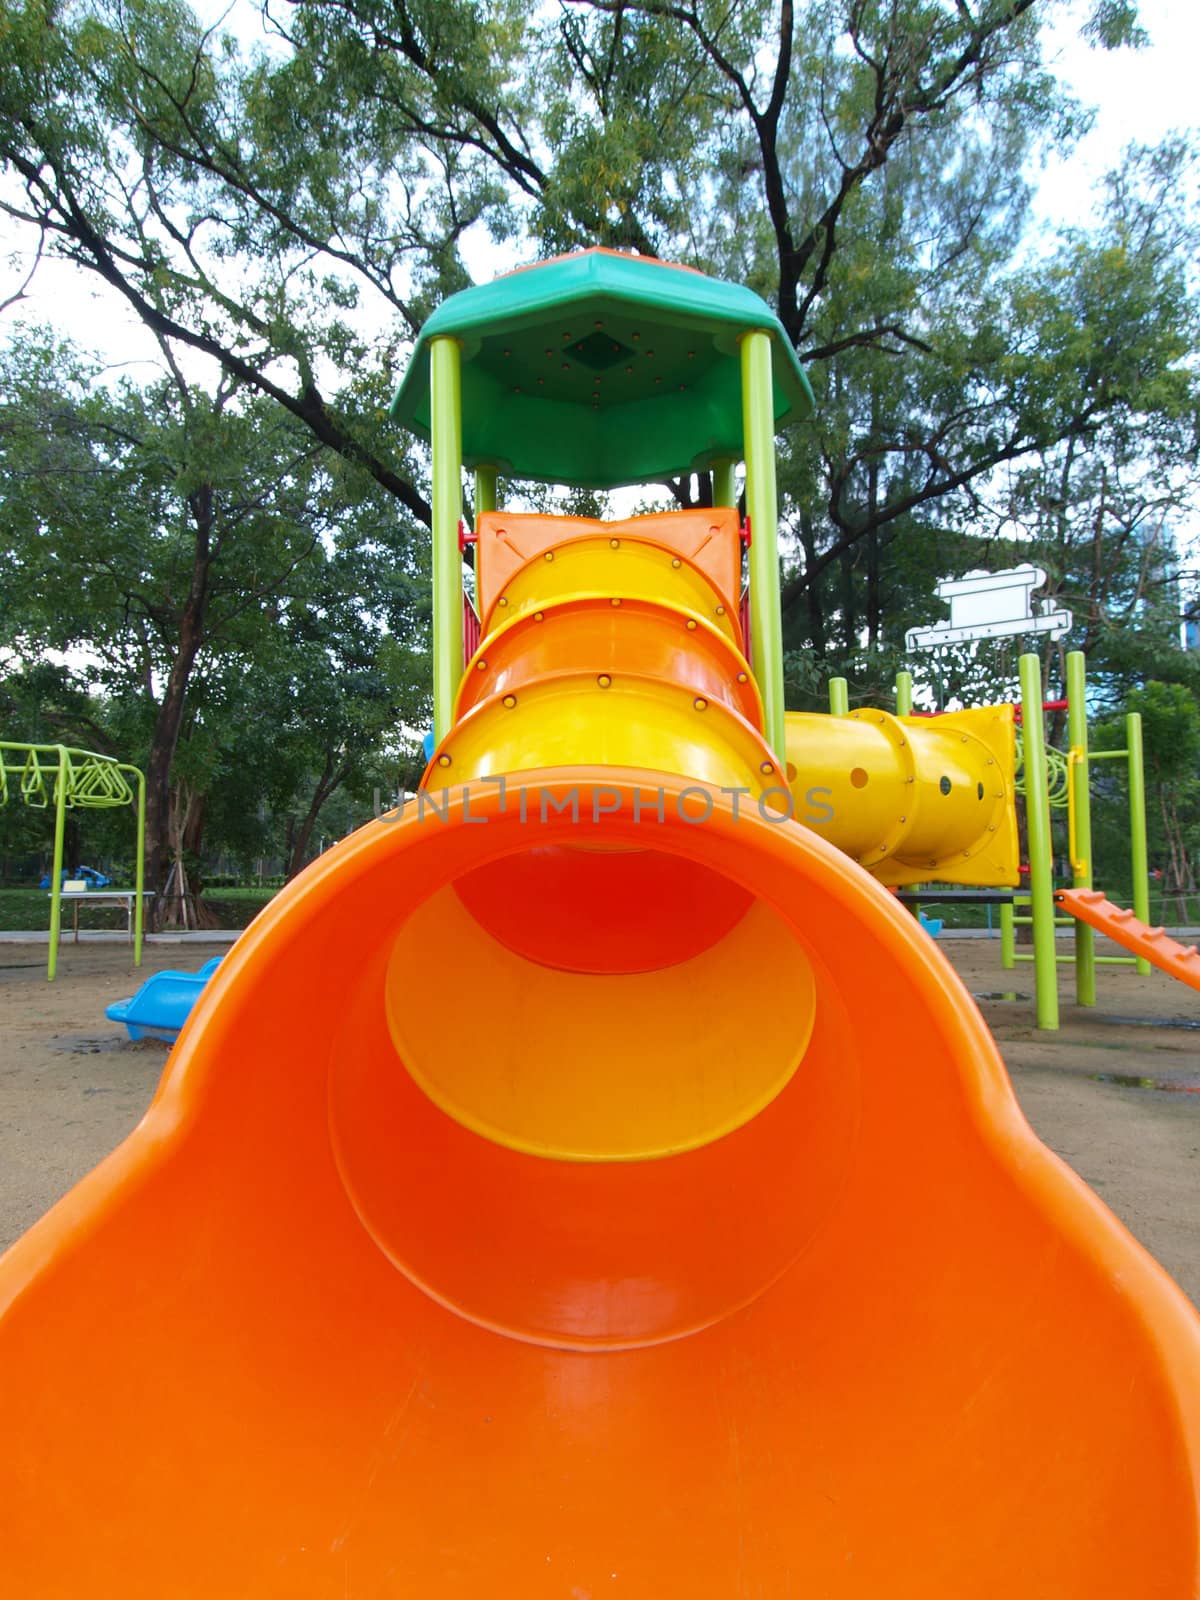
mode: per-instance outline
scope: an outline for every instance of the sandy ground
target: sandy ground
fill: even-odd
[[[1063,1025],[1058,1035],[1039,1034],[1033,1026],[1032,969],[1002,972],[997,942],[948,940],[941,945],[963,976],[998,1040],[1026,1115],[1045,1142],[1072,1164],[1200,1305],[1200,995],[1157,973],[1140,979],[1128,968],[1100,969],[1100,1006],[1085,1012],[1070,1003],[1071,970],[1062,971]],[[64,944],[56,984],[46,983],[44,946],[0,944],[0,1247],[12,1241],[132,1128],[150,1100],[166,1059],[166,1046],[149,1040],[135,1044],[104,1017],[104,1006],[137,987],[129,951],[123,944]],[[158,945],[147,948],[142,974],[165,967],[197,968],[215,949]]]

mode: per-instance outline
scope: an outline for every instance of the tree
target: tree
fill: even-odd
[[[297,629],[296,615],[352,603],[328,570],[339,543],[362,546],[362,557],[384,549],[395,575],[386,591],[393,622],[420,633],[421,616],[410,609],[421,582],[387,504],[367,474],[331,470],[326,453],[275,406],[223,385],[211,396],[186,384],[178,370],[143,391],[125,383],[112,393],[65,351],[29,341],[6,352],[0,427],[1,507],[13,564],[0,621],[7,642],[31,660],[51,651],[86,650],[95,659],[95,678],[116,705],[134,705],[146,758],[148,880],[161,888],[170,858],[196,849],[204,813],[190,808],[186,842],[171,821],[180,815],[176,762],[181,740],[195,732],[197,674],[213,683],[222,671],[253,675]],[[189,782],[194,795],[204,795],[203,764]]]

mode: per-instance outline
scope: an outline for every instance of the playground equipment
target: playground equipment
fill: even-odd
[[[947,714],[934,720],[894,715],[877,708],[836,710],[829,716],[791,712],[784,717],[788,770],[797,817],[859,862],[883,883],[897,885],[931,881],[976,885],[1007,885],[1017,881],[1019,850],[1013,794],[1014,766],[1013,706],[999,705]]]
[[[453,297],[429,320],[396,403],[397,415],[433,438],[436,748],[418,800],[340,842],[282,892],[225,957],[182,1031],[153,1106],[131,1138],[11,1250],[0,1266],[1,1570],[11,1593],[209,1596],[732,1596],[1184,1596],[1197,1584],[1200,1322],[1175,1286],[1022,1120],[988,1031],[938,949],[880,883],[788,812],[775,538],[773,434],[807,397],[782,329],[754,295],[657,263],[588,251]],[[497,508],[496,472],[602,484],[711,468],[718,508],[609,525],[513,516]],[[474,468],[478,643],[466,663],[459,530],[462,461]],[[750,521],[750,635],[743,629],[731,462],[745,453]]]
[[[1096,1004],[1096,967],[1100,964],[1130,964],[1146,976],[1152,963],[1180,981],[1190,982],[1191,965],[1177,956],[1182,948],[1149,926],[1149,879],[1141,717],[1135,712],[1125,716],[1126,744],[1121,748],[1089,753],[1086,702],[1086,661],[1082,652],[1070,652],[1066,660],[1069,751],[1065,755],[1046,746],[1040,663],[1034,654],[1020,658],[1022,694],[1022,757],[1016,787],[1025,794],[1029,858],[1029,890],[1001,909],[1002,964],[1009,971],[1021,960],[1034,963],[1038,1028],[1058,1028],[1057,966],[1068,961],[1074,966],[1077,1003],[1086,1007]],[[1089,763],[1101,760],[1124,761],[1127,772],[1132,910],[1121,910],[1093,892]],[[1055,887],[1050,812],[1066,809],[1072,885],[1069,890]],[[1094,931],[1100,931],[1135,954],[1128,957],[1095,955]],[[1074,928],[1074,952],[1059,955],[1055,932],[1060,925]],[[1032,925],[1033,953],[1016,949],[1015,926]],[[1056,918],[1055,905],[1070,914]],[[1016,907],[1030,907],[1026,917]]]
[[[134,965],[140,967],[142,950],[145,817],[145,777],[139,769],[114,758],[66,746],[28,744],[0,741],[0,806],[15,792],[26,806],[55,809],[53,860],[50,875],[51,911],[47,981],[55,979],[61,922],[65,820],[67,810],[104,809],[134,804],[137,819],[136,874],[134,901]]]
[[[108,1005],[105,1013],[108,1019],[125,1025],[130,1040],[152,1037],[174,1042],[205,985],[219,965],[221,958],[215,957],[206,962],[196,973],[168,970],[152,974],[135,995]]]

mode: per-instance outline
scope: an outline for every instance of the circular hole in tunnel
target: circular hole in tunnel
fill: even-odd
[[[861,767],[856,767],[851,770],[849,775],[851,785],[857,789],[862,789],[867,785],[869,776],[866,770]]]
[[[400,1060],[424,1093],[456,1122],[501,1145],[554,1159],[604,1161],[656,1158],[707,1144],[753,1118],[787,1083],[806,1051],[815,1012],[813,971],[793,932],[774,910],[727,877],[687,858],[653,850],[556,848],[523,851],[483,865],[445,886],[414,911],[397,935],[386,977],[388,1028]],[[490,1019],[485,1035],[462,1024],[454,1006],[412,1005],[410,975],[415,969],[464,975],[472,1016]],[[746,1046],[746,1026],[754,1027],[753,1049]]]

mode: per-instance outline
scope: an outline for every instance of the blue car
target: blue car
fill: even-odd
[[[65,883],[68,879],[85,881],[90,889],[101,889],[110,885],[112,880],[95,869],[85,866],[81,866],[71,871],[62,868],[61,879]],[[52,883],[48,872],[42,878],[38,886],[47,891]]]

